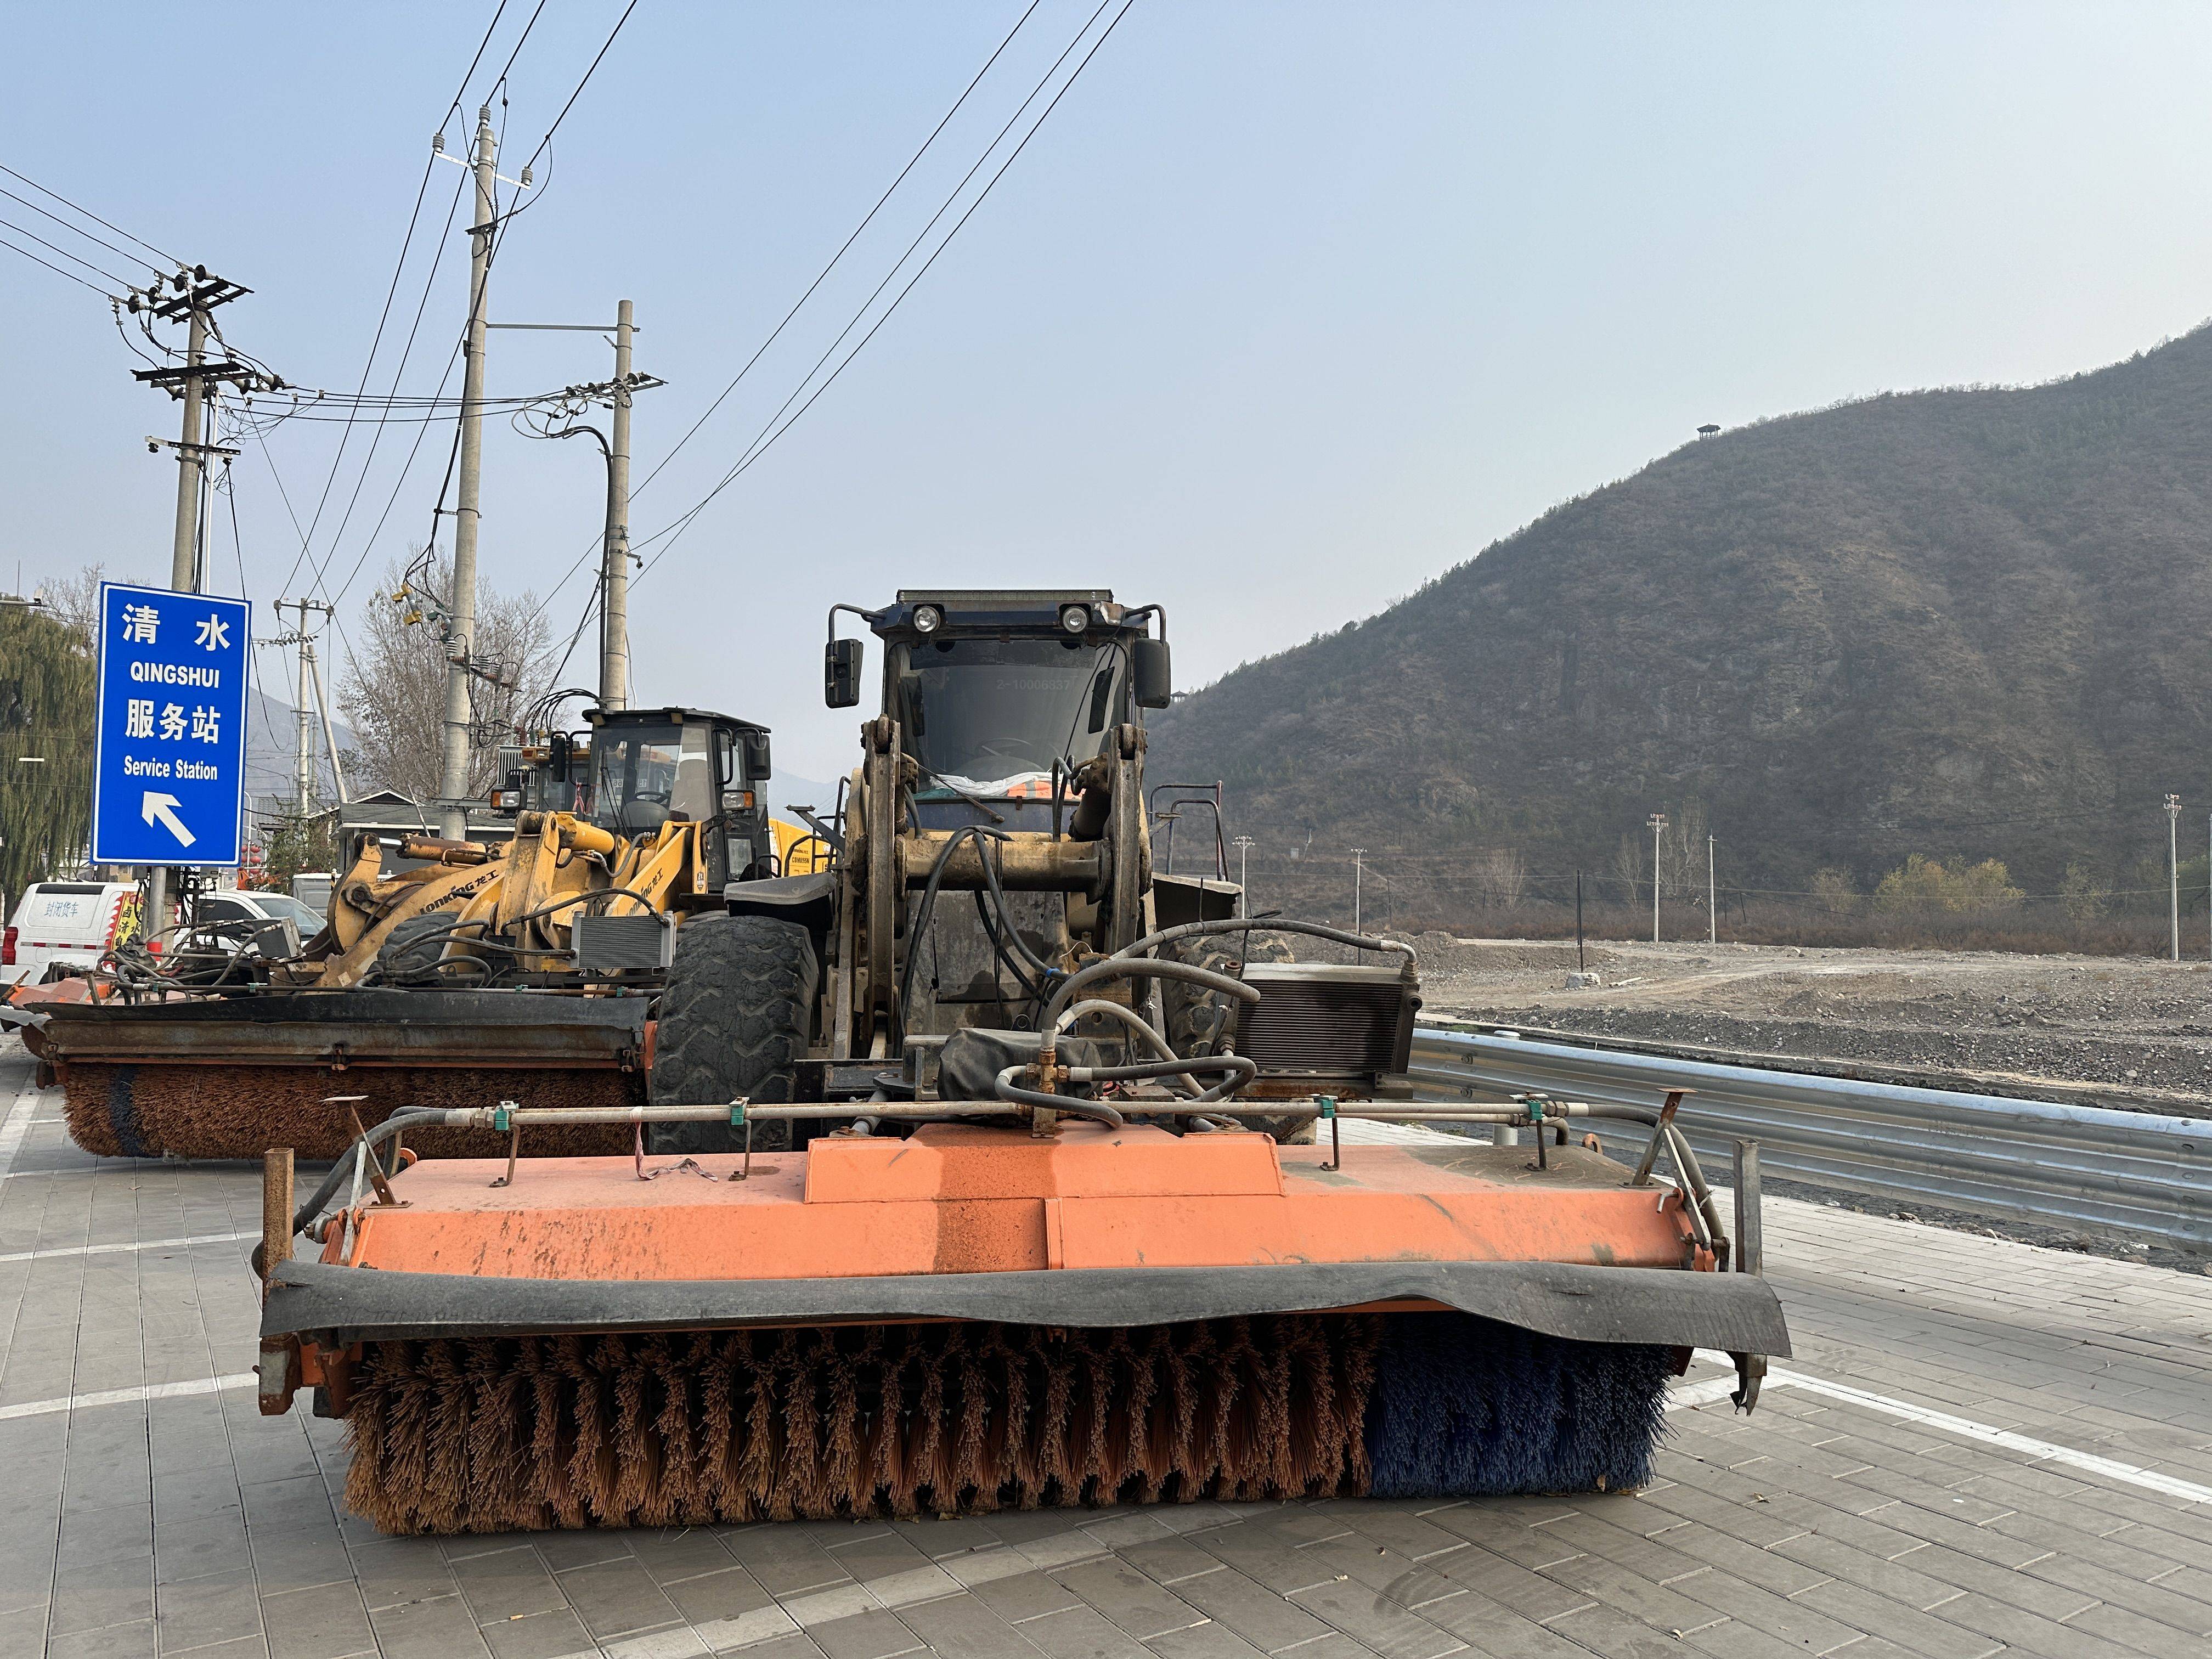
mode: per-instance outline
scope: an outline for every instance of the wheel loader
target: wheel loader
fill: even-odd
[[[507,1097],[544,1109],[643,1099],[649,1018],[680,923],[724,905],[727,887],[777,867],[763,791],[771,770],[767,728],[717,713],[676,708],[586,712],[587,732],[544,734],[508,751],[494,805],[515,817],[509,841],[359,836],[349,870],[334,884],[325,928],[291,958],[246,957],[186,939],[113,972],[118,995],[53,1006],[38,1041],[64,1088],[68,1123],[78,1146],[103,1155],[251,1158],[279,1143],[312,1158],[335,1158],[353,1138],[353,1113],[373,1123],[398,1106]],[[618,1129],[563,1128],[549,1146],[619,1151]],[[441,1156],[466,1143],[437,1133],[415,1139],[414,1151]]]
[[[265,1169],[261,1408],[282,1413],[301,1389],[350,1425],[349,1505],[387,1531],[429,1532],[981,1511],[1008,1506],[1329,1496],[1448,1497],[1628,1488],[1648,1479],[1668,1382],[1698,1346],[1735,1355],[1743,1407],[1789,1338],[1774,1294],[1732,1243],[1668,1102],[1646,1108],[1528,1097],[1490,1101],[1407,1075],[1419,978],[1405,945],[1294,919],[1238,917],[1233,884],[1155,872],[1145,827],[1146,714],[1170,698],[1164,613],[1095,592],[921,592],[874,611],[832,610],[824,690],[834,709],[860,702],[865,647],[836,628],[851,613],[881,642],[878,699],[825,840],[829,870],[740,884],[679,932],[659,1020],[649,1103],[586,1114],[631,1129],[628,1158],[533,1156],[555,1115],[503,1103],[402,1113],[369,1132],[301,1203],[281,1153]],[[490,1157],[391,1169],[390,1139],[434,1128],[478,1134]],[[1255,935],[1349,945],[1352,965],[1259,960]],[[1455,1133],[1390,1145],[1375,1124],[1440,1123]]]

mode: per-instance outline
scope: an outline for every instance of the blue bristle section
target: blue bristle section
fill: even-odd
[[[1366,1413],[1365,1440],[1371,1468],[1370,1494],[1380,1498],[1448,1497],[1622,1490],[1645,1485],[1664,1419],[1664,1391],[1673,1364],[1665,1347],[1571,1341],[1457,1313],[1391,1315],[1376,1364],[1376,1377]]]

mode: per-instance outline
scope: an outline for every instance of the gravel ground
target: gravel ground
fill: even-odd
[[[1569,989],[1577,963],[1574,945],[1457,939],[1437,933],[1417,939],[1427,1012],[1755,1055],[1952,1075],[1953,1085],[2197,1116],[2212,1116],[2212,970],[2206,964],[2100,957],[1612,942],[1588,948],[1585,964],[1599,984]]]

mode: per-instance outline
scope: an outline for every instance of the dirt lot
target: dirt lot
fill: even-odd
[[[2212,969],[2205,964],[2080,957],[1611,942],[1589,946],[1586,965],[1601,981],[1593,988],[1567,988],[1577,963],[1573,944],[1468,940],[1435,933],[1418,937],[1426,1012],[1741,1054],[1831,1060],[1882,1073],[1923,1073],[1941,1085],[2212,1117]]]

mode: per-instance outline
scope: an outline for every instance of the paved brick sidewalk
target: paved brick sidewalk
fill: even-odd
[[[2212,1280],[1785,1201],[1769,1206],[1768,1257],[1799,1345],[1752,1419],[1718,1401],[1676,1410],[1658,1484],[1638,1495],[1422,1506],[1361,1503],[1043,1513],[897,1525],[781,1526],[442,1540],[383,1539],[340,1510],[342,1425],[258,1416],[248,1384],[256,1302],[240,1237],[258,1226],[258,1174],[244,1167],[94,1162],[67,1145],[55,1096],[23,1095],[28,1069],[12,1042],[0,1051],[0,1656],[491,1656],[752,1654],[764,1659],[868,1659],[904,1652],[1078,1659],[1474,1655],[1747,1659],[1801,1655],[2212,1658]],[[152,1386],[159,1397],[86,1398]]]

